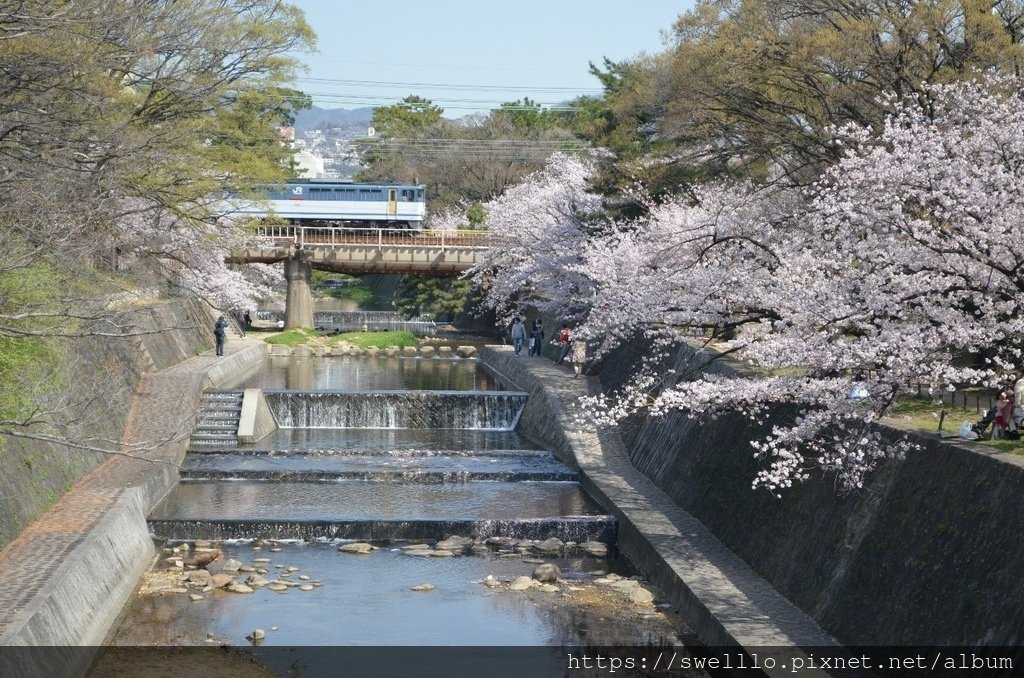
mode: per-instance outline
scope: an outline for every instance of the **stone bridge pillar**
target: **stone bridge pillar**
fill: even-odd
[[[305,255],[302,251],[298,251],[291,259],[287,259],[283,262],[285,267],[285,277],[287,281],[287,294],[285,312],[285,329],[298,328],[310,328],[314,326],[312,293],[310,285],[311,281],[312,268]]]

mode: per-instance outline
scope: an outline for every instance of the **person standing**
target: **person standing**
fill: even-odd
[[[578,378],[581,374],[586,358],[586,344],[585,340],[578,338],[572,342],[571,355],[571,360],[574,372],[574,378]]]
[[[544,338],[544,332],[541,320],[539,318],[534,321],[531,332],[530,348],[529,355],[534,356],[540,356]]]
[[[564,322],[557,336],[557,341],[561,348],[560,351],[559,356],[555,362],[559,365],[563,363],[565,359],[568,355],[571,348],[571,338],[572,334],[568,324]]]
[[[515,354],[518,356],[521,352],[522,345],[526,335],[525,327],[519,317],[516,317],[512,326],[511,333]]]
[[[216,355],[219,356],[224,356],[224,346],[226,338],[226,333],[228,322],[222,314],[216,321],[214,330]]]

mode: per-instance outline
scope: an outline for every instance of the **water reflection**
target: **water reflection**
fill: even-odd
[[[476,361],[454,359],[344,356],[332,357],[311,357],[271,356],[262,371],[228,388],[261,388],[265,390],[335,390],[358,391],[383,390],[458,390],[462,391],[501,390],[500,386]]]

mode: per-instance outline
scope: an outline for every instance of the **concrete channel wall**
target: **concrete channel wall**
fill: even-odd
[[[50,510],[24,530],[0,554],[0,569],[7,573],[0,594],[0,646],[45,646],[37,652],[6,652],[0,655],[0,676],[81,676],[91,659],[91,653],[71,650],[55,652],[54,647],[95,646],[101,643],[155,554],[145,519],[151,509],[178,483],[178,466],[184,457],[197,406],[205,389],[223,387],[258,368],[266,358],[266,345],[259,341],[229,338],[225,357],[214,357],[211,351],[197,357],[187,349],[194,344],[179,333],[193,330],[179,327],[134,348],[146,352],[149,366],[140,376],[131,401],[122,405],[127,412],[121,448],[124,456],[112,456],[82,478]],[[204,310],[189,310],[201,321],[203,336],[209,336],[212,319]],[[144,362],[141,357],[129,356],[125,359]]]
[[[544,358],[516,356],[509,346],[487,346],[480,356],[484,363],[504,382],[531,394],[516,430],[553,450],[562,460],[580,469],[581,484],[604,508],[616,516],[619,522],[618,547],[662,592],[707,646],[759,648],[771,647],[837,648],[837,643],[808,616],[773,589],[762,577],[732,552],[704,526],[630,463],[625,446],[616,431],[581,431],[573,420],[572,406],[583,395],[599,393],[600,385],[596,378],[574,379],[568,366],[556,366]]]
[[[623,430],[633,465],[783,594],[845,645],[885,645],[904,644],[942,646],[984,644],[1018,646],[1024,642],[1024,539],[1024,465],[1020,456],[1001,454],[975,443],[951,444],[932,437],[913,434],[922,447],[904,460],[885,463],[871,475],[864,490],[840,494],[831,477],[819,477],[784,492],[781,500],[750,487],[758,467],[749,441],[765,433],[738,416],[727,416],[704,424],[677,413],[658,420],[636,420]],[[606,389],[618,385],[648,349],[643,343],[627,344],[604,361],[600,373]],[[694,355],[693,349],[683,346],[673,358],[677,369]],[[978,415],[960,413],[947,428]],[[715,370],[729,372],[738,368],[725,362]]]

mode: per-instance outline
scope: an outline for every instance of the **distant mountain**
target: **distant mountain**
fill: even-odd
[[[298,112],[295,125],[296,130],[301,132],[317,129],[325,129],[335,127],[368,126],[372,118],[373,108],[365,107],[354,109],[324,109],[314,106],[312,108]]]

